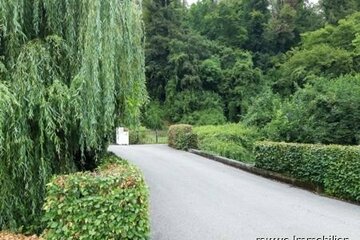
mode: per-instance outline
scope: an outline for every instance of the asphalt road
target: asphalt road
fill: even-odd
[[[175,150],[163,145],[138,145],[134,146],[110,146],[109,150],[139,166],[142,170],[150,188],[151,202],[152,240],[268,240],[276,237],[280,240],[303,240],[332,235],[337,236],[328,240],[344,240],[345,237],[351,240],[360,240],[360,206],[351,204],[317,195],[310,192],[244,172],[190,153]]]

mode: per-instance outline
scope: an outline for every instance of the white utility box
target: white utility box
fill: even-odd
[[[129,132],[122,127],[118,127],[120,128],[116,128],[116,144],[121,145],[129,145]]]

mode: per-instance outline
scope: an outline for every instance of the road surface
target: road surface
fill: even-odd
[[[190,153],[172,149],[164,145],[137,145],[133,146],[110,146],[109,150],[132,162],[142,169],[150,189],[152,240],[267,240],[274,238],[281,240],[315,240],[319,239],[324,240],[360,240],[360,206],[320,196],[304,190],[254,175]],[[335,235],[337,238],[328,238]]]

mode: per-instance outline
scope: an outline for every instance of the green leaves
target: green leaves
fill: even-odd
[[[358,1],[356,0],[341,1],[337,0],[322,0],[321,2],[325,15],[327,21],[332,24],[337,24],[338,20],[344,18],[345,16],[360,10],[360,5]]]
[[[111,155],[104,158],[100,167],[94,172],[87,172],[55,177],[47,186],[47,194],[46,201],[44,205],[45,214],[42,221],[46,224],[46,229],[44,235],[45,239],[92,239],[96,240],[109,239],[136,239],[140,240],[149,238],[149,213],[148,190],[141,174],[139,170],[125,161]]]
[[[45,185],[53,174],[73,172],[77,168],[93,168],[111,139],[116,125],[121,124],[135,124],[139,122],[140,107],[146,100],[144,61],[144,40],[141,1],[123,0],[86,0],[82,1],[70,0],[57,2],[48,0],[5,0],[0,2],[0,78],[0,164],[0,229],[5,228],[16,229],[24,225],[26,231],[32,223],[39,232],[38,218],[42,215],[41,208],[45,194]]]
[[[217,154],[226,157],[244,162],[254,162],[254,157],[252,153],[253,143],[260,138],[260,136],[256,129],[239,124],[224,124],[226,125],[210,126],[212,125],[196,127],[193,129],[197,136],[198,140],[198,148],[202,150]]]
[[[359,129],[360,113],[360,75],[350,76],[352,75],[346,75],[330,81],[325,78],[316,78],[308,85],[304,88],[299,90],[292,96],[290,100],[284,102],[278,107],[277,112],[270,123],[265,126],[264,131],[271,140],[310,143],[341,144],[356,145],[360,143]]]
[[[179,124],[177,125],[173,125],[169,127],[168,136],[168,145],[174,148],[182,150],[187,150],[191,148],[196,148],[197,146],[197,138],[196,134],[193,133],[192,127],[191,125],[183,124]]]
[[[360,14],[356,13],[340,21],[338,26],[328,25],[322,28],[312,32],[307,32],[302,35],[302,43],[299,47],[292,50],[287,53],[287,60],[283,63],[278,71],[280,76],[273,87],[275,91],[280,93],[285,96],[288,96],[296,91],[298,87],[303,87],[307,83],[311,83],[311,80],[317,77],[324,77],[330,80],[346,74],[352,74],[359,71],[358,54],[356,48],[356,44],[357,34],[360,30]]]
[[[291,143],[261,142],[256,142],[254,150],[256,159],[255,163],[257,167],[276,172],[293,177],[301,181],[313,184],[333,196],[357,202],[360,202],[360,148],[356,146],[322,145],[300,144]]]

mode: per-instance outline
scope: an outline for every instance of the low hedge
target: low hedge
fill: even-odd
[[[254,162],[254,156],[252,152],[254,142],[260,139],[260,136],[256,129],[245,126],[241,124],[226,124],[224,125],[212,125],[196,127],[194,128],[194,132],[196,133],[198,141],[198,148],[201,150],[240,161],[245,162]]]
[[[102,165],[94,172],[85,172],[55,177],[47,186],[47,194],[46,201],[44,205],[45,214],[43,220],[46,225],[46,229],[44,233],[44,239],[91,239],[95,240],[112,239],[149,239],[149,220],[148,191],[141,173],[137,168],[114,156],[108,156],[103,161]]]
[[[325,145],[309,144],[284,143],[272,142],[256,142],[254,150],[256,159],[255,166],[264,169],[280,173],[317,186],[330,195],[360,203],[360,146],[354,146]]]
[[[176,124],[178,125],[173,125],[169,127],[168,134],[168,145],[171,147],[182,150],[186,150],[192,148],[196,148],[197,146],[197,139],[196,134],[193,133],[193,129],[191,125],[183,124]]]

